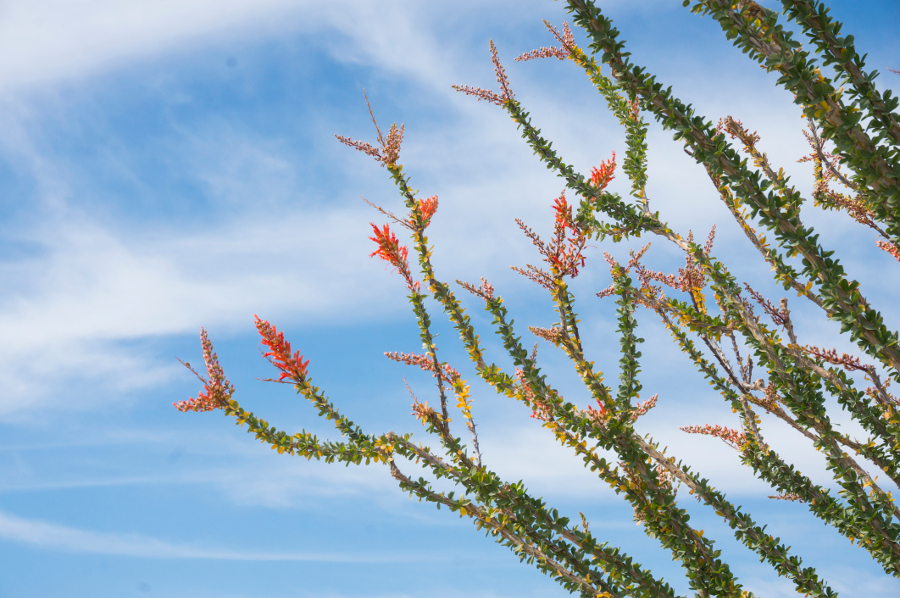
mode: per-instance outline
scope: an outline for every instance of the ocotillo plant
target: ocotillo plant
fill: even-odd
[[[512,372],[488,361],[463,304],[433,269],[426,231],[438,208],[438,197],[417,198],[399,161],[404,129],[393,124],[385,137],[376,123],[377,145],[338,136],[340,141],[371,156],[385,167],[399,190],[407,212],[403,217],[376,206],[392,223],[373,226],[374,253],[403,277],[420,331],[424,354],[387,353],[388,358],[429,371],[437,382],[432,406],[414,399],[413,411],[440,448],[413,443],[410,434],[370,434],[351,422],[312,381],[309,364],[271,323],[257,318],[256,325],[281,382],[293,384],[343,436],[342,442],[322,440],[305,431],[289,435],[239,405],[205,331],[201,333],[208,376],[199,397],[175,404],[180,411],[220,410],[280,453],[347,463],[383,463],[403,491],[466,517],[571,592],[587,596],[675,596],[675,590],[628,555],[595,537],[583,515],[579,526],[519,485],[504,481],[482,461],[468,384],[455,367],[438,359],[427,298],[439,305],[459,334],[480,377],[500,394],[517,400],[592,471],[629,502],[644,531],[681,562],[691,588],[700,596],[750,596],[707,536],[691,524],[675,493],[681,485],[727,523],[735,537],[805,595],[836,596],[825,578],[807,566],[759,522],[648,436],[635,433],[634,422],[656,404],[656,396],[640,402],[638,305],[656,312],[681,350],[741,418],[740,430],[711,424],[683,430],[717,437],[738,451],[742,462],[773,488],[772,498],[796,501],[870,555],[889,576],[900,577],[900,511],[877,477],[900,484],[900,401],[888,390],[900,377],[899,339],[817,233],[800,219],[805,203],[841,212],[878,234],[877,245],[900,261],[900,128],[896,96],[877,90],[853,41],[817,0],[782,0],[783,14],[810,39],[805,50],[779,22],[779,14],[748,0],[684,1],[694,13],[714,17],[730,40],[792,92],[806,119],[810,154],[799,161],[812,162],[816,183],[808,197],[793,187],[760,149],[760,138],[730,116],[713,125],[632,60],[610,19],[591,0],[567,0],[568,10],[590,40],[588,51],[577,46],[569,26],[547,26],[559,45],[522,54],[517,61],[551,57],[571,61],[585,71],[627,133],[622,169],[631,183],[631,200],[606,190],[617,168],[615,155],[584,175],[554,151],[514,95],[493,42],[490,46],[499,91],[459,85],[456,90],[496,105],[510,115],[539,160],[565,181],[565,191],[555,200],[553,237],[546,241],[521,221],[519,225],[538,250],[545,265],[513,268],[548,291],[560,321],[550,328],[530,327],[531,332],[565,352],[581,379],[592,406],[582,408],[562,397],[543,374],[509,318],[504,302],[489,282],[457,284],[482,300],[514,365]],[[839,324],[865,357],[804,344],[797,336],[786,299],[773,301],[737,279],[713,253],[714,228],[704,244],[671,229],[661,213],[652,211],[646,187],[646,114],[652,115],[706,171],[724,203],[778,282]],[[655,236],[678,247],[686,259],[678,274],[653,271],[641,264],[647,245],[623,263],[606,254],[613,283],[596,295],[616,300],[621,349],[620,384],[613,390],[585,353],[569,282],[586,267],[586,242]],[[839,490],[819,486],[766,443],[762,415],[781,419],[820,450]],[[833,399],[865,431],[866,439],[851,439],[837,428],[825,402]],[[398,456],[461,488],[459,495],[437,491],[431,482],[399,469]],[[469,431],[466,443],[451,428],[451,393]],[[410,233],[419,274],[411,267],[408,248],[394,234],[402,229]],[[614,452],[617,462],[608,462],[599,451]],[[754,381],[754,369],[768,374]]]

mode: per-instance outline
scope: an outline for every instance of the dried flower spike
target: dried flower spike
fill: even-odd
[[[706,424],[702,426],[687,426],[679,428],[684,432],[692,434],[700,434],[713,436],[721,439],[733,448],[739,451],[746,440],[745,434],[723,426]]]
[[[540,58],[554,57],[560,60],[564,60],[570,56],[573,49],[575,48],[574,37],[568,25],[568,22],[564,22],[562,37],[558,32],[548,21],[544,20],[545,25],[563,46],[561,47],[541,47],[540,49],[525,53],[516,58],[515,61],[525,61]]]
[[[387,138],[384,138],[375,118],[369,102],[364,90],[364,95],[371,118],[376,129],[380,149],[368,143],[354,140],[350,138],[339,135],[334,136],[341,142],[371,156],[384,166],[394,165],[399,158],[399,153],[404,133],[404,124],[398,129],[395,123],[391,125]]]
[[[514,95],[510,88],[505,74],[505,70],[499,60],[496,47],[492,40],[490,44],[492,59],[495,69],[497,80],[500,84],[502,93],[498,95],[497,93],[478,87],[473,87],[465,85],[453,85],[452,88],[465,94],[475,96],[479,101],[484,100],[502,107],[506,102],[514,101]]]

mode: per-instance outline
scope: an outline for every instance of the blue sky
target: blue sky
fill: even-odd
[[[583,171],[624,149],[624,135],[589,82],[568,61],[513,62],[516,55],[553,42],[540,20],[560,26],[567,16],[559,2],[541,1],[161,0],[154,2],[33,0],[0,3],[0,505],[0,596],[341,597],[562,597],[566,592],[462,520],[401,494],[383,466],[345,468],[276,455],[219,414],[182,414],[171,403],[197,394],[200,384],[175,358],[201,364],[199,329],[207,329],[242,405],[283,429],[337,436],[292,389],[258,381],[275,373],[259,354],[253,314],[272,321],[309,360],[312,377],[367,432],[425,432],[410,414],[404,375],[420,400],[433,400],[430,376],[388,361],[383,351],[417,351],[421,345],[400,278],[370,257],[369,221],[383,221],[359,196],[399,212],[402,205],[383,167],[334,140],[335,133],[373,142],[363,88],[382,126],[406,123],[401,161],[424,196],[439,194],[441,206],[429,230],[441,279],[491,280],[520,326],[552,324],[552,307],[541,291],[508,269],[538,259],[512,219],[520,217],[543,233],[551,228],[550,206],[563,184],[538,164],[504,111],[452,91],[453,83],[496,88],[487,46],[494,39],[517,97],[561,154]],[[671,343],[652,314],[642,312],[644,388],[661,402],[640,424],[780,535],[845,596],[897,596],[900,585],[799,505],[766,500],[769,492],[719,440],[681,434],[679,425],[738,422]],[[760,133],[762,149],[808,194],[812,181],[799,111],[774,80],[730,45],[715,22],[692,15],[676,1],[603,1],[634,57],[710,119],[732,115]],[[431,305],[442,355],[471,378],[485,464],[571,515],[583,510],[596,531],[686,592],[680,569],[631,519],[631,510],[554,441],[524,409],[477,383],[453,331]],[[718,223],[716,252],[741,279],[780,298],[700,168],[654,122],[649,133],[649,197],[675,230],[703,235]],[[867,229],[810,207],[805,213],[895,330],[900,326],[895,300],[897,263],[876,248]],[[885,67],[900,68],[900,2],[844,0],[828,3],[881,76],[879,88],[900,83]],[[618,348],[612,304],[592,297],[609,282],[602,251],[625,257],[628,245],[592,248],[586,272],[576,280],[586,342],[596,362],[614,376]],[[792,596],[791,587],[734,542],[722,523],[687,496],[682,503],[720,547],[746,586],[762,596]],[[809,474],[826,481],[824,465],[808,444],[766,419],[768,439]],[[850,351],[851,345],[815,312],[792,302],[801,341]],[[546,344],[538,356],[564,396],[578,402],[577,377]],[[683,258],[659,243],[648,254],[648,264],[672,272]],[[479,303],[466,299],[474,321],[496,359],[502,358]],[[627,182],[622,174],[610,186],[626,196]]]

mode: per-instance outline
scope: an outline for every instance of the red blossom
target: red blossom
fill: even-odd
[[[564,192],[555,200],[553,208],[556,213],[555,220],[556,239],[550,245],[547,257],[549,262],[553,265],[564,275],[570,274],[574,279],[579,273],[578,267],[584,267],[586,257],[582,255],[586,242],[586,231],[575,222],[573,215],[573,207],[567,203]],[[567,229],[573,234],[573,238],[567,238]]]
[[[584,247],[584,240],[582,237],[578,245],[569,240],[569,246],[565,248],[560,247],[558,253],[550,257],[551,263],[556,266],[562,273],[569,274],[574,278],[579,274],[578,267],[584,267],[586,259],[581,253]]]
[[[564,227],[574,229],[574,225],[572,211],[572,207],[567,202],[564,192],[555,201],[553,208],[556,213],[556,223]]]
[[[192,368],[189,363],[181,362],[188,368],[204,383],[204,391],[199,394],[197,398],[190,398],[186,401],[179,401],[172,404],[180,411],[185,412],[189,411],[204,412],[224,407],[230,399],[234,392],[234,388],[226,378],[218,360],[217,354],[213,352],[213,347],[207,336],[205,329],[201,329],[201,340],[204,360],[209,378],[205,379]]]
[[[413,278],[408,265],[408,251],[406,246],[400,245],[398,240],[385,223],[380,230],[374,223],[370,223],[375,233],[375,237],[368,237],[379,246],[369,257],[377,256],[393,265],[403,276],[410,290],[417,293],[420,285]],[[434,195],[434,206],[431,210],[432,215],[437,203],[437,199]]]
[[[591,184],[599,190],[603,190],[614,177],[614,173],[616,165],[615,158],[615,152],[613,152],[610,160],[601,162],[600,167],[592,169],[591,178]]]
[[[278,332],[275,327],[267,321],[261,320],[255,315],[257,329],[262,337],[262,343],[270,350],[264,353],[264,357],[269,358],[271,363],[282,372],[278,380],[282,382],[286,377],[295,383],[300,383],[306,379],[309,360],[305,362],[297,350],[292,356],[290,342],[286,341],[282,332]]]
[[[588,405],[587,412],[596,419],[601,420],[601,421],[606,419],[607,409],[599,399],[596,401],[599,409],[595,409]]]
[[[418,212],[426,228],[429,224],[431,218],[438,208],[438,196],[435,195],[427,198],[418,200],[414,209],[414,211]],[[408,222],[413,225],[413,220],[411,217]]]
[[[370,240],[375,241],[378,247],[369,257],[373,257],[377,256],[402,270],[407,265],[408,253],[406,246],[401,246],[397,238],[390,230],[388,224],[384,224],[381,230],[373,223],[370,223],[375,233],[375,237],[369,237]]]

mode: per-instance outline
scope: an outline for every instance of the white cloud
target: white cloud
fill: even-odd
[[[259,221],[238,231],[223,229],[182,238],[165,236],[141,240],[108,231],[89,221],[69,222],[67,227],[46,232],[44,254],[14,264],[0,272],[8,291],[0,317],[0,377],[9,391],[0,400],[0,412],[10,412],[23,406],[21,400],[30,396],[35,402],[64,376],[85,379],[105,378],[115,388],[138,387],[160,382],[175,370],[175,365],[155,365],[133,350],[123,353],[116,343],[132,339],[198,332],[200,326],[239,325],[251,330],[254,312],[268,318],[284,310],[289,303],[309,314],[333,314],[348,308],[348,301],[339,297],[358,297],[365,288],[369,306],[382,304],[392,281],[367,263],[366,240],[359,228],[344,227],[346,221],[365,222],[363,215],[338,211],[307,212],[271,222]],[[350,261],[321,255],[318,250],[327,240],[355,249],[358,259]],[[365,306],[357,305],[358,318],[366,314]],[[286,276],[292,270],[301,276]]]
[[[237,550],[207,547],[195,544],[174,543],[135,534],[97,532],[59,525],[43,521],[20,518],[0,510],[0,538],[8,542],[62,551],[157,559],[201,559],[255,561],[290,561],[370,563],[392,563],[431,560],[420,555],[375,555],[338,553],[314,553],[272,552]]]
[[[436,72],[446,75],[453,64],[428,35],[428,28],[437,22],[457,19],[460,10],[492,13],[503,11],[505,6],[482,7],[477,3],[429,3],[427,7],[412,1],[388,1],[375,4],[362,0],[335,0],[325,3],[298,0],[101,0],[38,0],[3,4],[0,12],[0,92],[16,91],[75,81],[177,51],[189,51],[203,44],[227,42],[231,46],[256,37],[293,33],[320,35],[330,39],[333,51],[345,60],[369,64],[376,62],[382,68],[434,82]],[[539,14],[540,5],[525,7],[516,2],[516,20]]]
[[[231,0],[227,1],[195,0],[186,2],[175,0],[145,1],[87,0],[79,2],[60,0],[37,0],[33,2],[4,3],[0,20],[0,50],[4,57],[0,62],[0,78],[6,91],[76,79],[162,53],[222,30],[246,28],[248,24],[272,26],[282,20],[288,10],[307,9],[312,3],[283,0]]]

